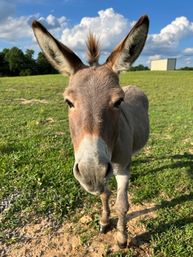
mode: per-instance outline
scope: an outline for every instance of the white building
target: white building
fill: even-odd
[[[174,70],[176,69],[176,58],[166,58],[168,59],[164,59],[152,60],[151,63],[151,70],[154,71],[159,71]]]

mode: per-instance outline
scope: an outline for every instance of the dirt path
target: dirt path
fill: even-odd
[[[73,218],[73,221],[66,221],[56,232],[50,232],[51,230],[52,224],[46,220],[42,220],[36,223],[28,224],[19,230],[21,240],[14,244],[7,246],[0,243],[0,249],[2,249],[2,256],[16,257],[65,257],[69,256],[78,257],[95,257],[110,256],[114,253],[126,253],[130,251],[134,252],[134,256],[139,256],[143,257],[150,256],[150,251],[147,243],[143,242],[143,237],[139,236],[144,235],[146,231],[142,221],[156,216],[154,204],[145,204],[143,205],[131,205],[128,215],[128,226],[130,246],[125,250],[120,250],[116,244],[115,236],[116,232],[115,226],[116,222],[116,216],[113,209],[111,215],[112,217],[111,222],[112,226],[111,230],[105,234],[99,234],[96,225],[93,214],[89,215],[84,213],[84,209]],[[99,212],[95,208],[94,213]]]

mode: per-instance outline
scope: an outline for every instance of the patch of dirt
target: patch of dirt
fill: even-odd
[[[193,148],[190,148],[189,151],[190,154],[193,154]]]
[[[150,146],[146,146],[146,148],[145,146],[143,150],[146,155],[149,155],[151,153],[152,149]]]
[[[57,136],[61,136],[65,135],[65,132],[61,131],[59,131],[55,133]]]
[[[57,231],[53,232],[51,222],[45,219],[35,223],[28,224],[22,228],[17,229],[20,235],[19,242],[9,245],[7,245],[0,243],[0,252],[1,256],[18,257],[73,257],[101,257],[108,256],[112,253],[128,252],[128,248],[124,250],[120,250],[117,245],[115,237],[116,235],[116,222],[117,220],[115,210],[111,207],[112,212],[111,215],[111,230],[104,234],[99,234],[98,231],[95,217],[101,212],[95,205],[90,215],[84,209],[73,216],[71,220],[66,221]],[[144,257],[150,256],[150,251],[148,245],[140,236],[148,234],[145,227],[141,221],[156,217],[155,209],[156,210],[155,204],[147,203],[143,205],[139,204],[131,204],[127,217],[127,222],[129,234],[129,247],[134,251],[135,256]],[[111,206],[114,201],[115,200],[111,200]]]
[[[24,105],[38,103],[46,104],[49,102],[47,100],[43,99],[30,99],[20,98],[19,100],[22,102],[20,103]]]
[[[166,140],[171,140],[172,139],[172,135],[167,134],[162,138]]]
[[[37,121],[36,124],[40,124],[43,125],[48,124],[46,125],[51,124],[55,123],[55,121],[52,117],[48,117],[48,118]]]

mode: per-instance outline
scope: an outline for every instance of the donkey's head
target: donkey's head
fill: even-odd
[[[145,43],[148,31],[149,21],[147,16],[142,16],[123,41],[114,49],[103,65],[98,64],[99,53],[100,51],[98,41],[90,34],[87,41],[89,61],[90,66],[85,66],[78,56],[67,47],[57,40],[37,21],[33,21],[33,29],[37,40],[48,61],[63,74],[70,75],[69,84],[64,93],[65,100],[69,107],[69,122],[71,134],[75,155],[75,162],[73,171],[76,178],[85,189],[94,194],[104,192],[107,179],[112,173],[111,159],[113,148],[119,133],[120,104],[124,99],[124,93],[119,84],[119,80],[118,75],[120,71],[128,70],[131,64],[134,62],[141,52]]]

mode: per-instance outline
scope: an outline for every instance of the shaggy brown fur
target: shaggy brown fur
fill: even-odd
[[[98,61],[100,56],[100,47],[99,40],[93,35],[94,34],[90,32],[88,35],[86,43],[87,47],[87,60],[90,66],[96,66],[98,65]]]

